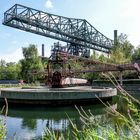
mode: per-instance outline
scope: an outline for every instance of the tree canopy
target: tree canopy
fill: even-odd
[[[39,58],[37,47],[33,44],[30,44],[29,47],[25,48],[27,47],[23,47],[22,50],[24,58],[25,59],[23,59],[20,61],[21,65],[21,75],[24,80],[29,82],[33,82],[41,76],[39,73],[39,71],[43,71],[43,66],[41,60],[40,56]]]
[[[134,61],[140,61],[140,44],[134,51],[133,55],[132,56],[132,61],[136,62]]]
[[[20,75],[20,65],[12,62],[6,63],[6,61],[4,60],[0,60],[0,79],[5,80],[15,80],[19,79]]]

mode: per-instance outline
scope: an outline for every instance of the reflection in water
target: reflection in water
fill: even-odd
[[[54,130],[66,130],[69,125],[69,121],[66,119],[62,119],[58,121],[52,120],[47,120],[46,125],[47,128]]]
[[[26,129],[27,128],[31,130],[35,130],[37,127],[37,121],[38,120],[34,119],[23,118],[22,121],[22,129]]]
[[[7,123],[8,133],[7,135],[8,139],[14,139],[14,135],[15,136],[17,140],[21,140],[40,139],[43,134],[45,128],[47,127],[55,131],[64,132],[71,127],[69,120],[67,116],[68,115],[71,120],[76,124],[78,128],[81,128],[82,126],[80,123],[78,111],[74,108],[76,107],[59,107],[55,108],[41,107],[9,107],[9,109],[7,119]],[[106,119],[105,114],[105,108],[101,103],[100,105],[96,105],[88,106],[83,107],[85,111],[91,110],[92,114],[94,114],[97,119],[102,121]]]

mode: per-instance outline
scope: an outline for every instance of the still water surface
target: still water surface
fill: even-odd
[[[67,116],[68,115],[72,121],[78,125],[80,127],[81,127],[80,120],[79,121],[80,116],[79,116],[78,112],[74,106],[68,107],[20,107],[15,106],[10,107],[9,105],[8,115],[6,120],[8,132],[7,135],[7,139],[10,140],[14,140],[12,139],[16,138],[16,140],[36,140],[41,139],[42,136],[45,128],[47,127],[54,130],[59,131],[64,131],[68,129],[70,129],[71,125]],[[85,111],[88,111],[89,108],[91,111],[95,116],[100,118],[104,116],[106,112],[105,113],[105,108],[102,104],[98,104],[98,105],[85,106],[83,107]]]

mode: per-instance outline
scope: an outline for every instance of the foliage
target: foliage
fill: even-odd
[[[116,46],[114,46],[111,52],[111,53],[110,57],[109,62],[119,64],[123,63],[127,63],[131,62],[133,51],[134,47],[127,39],[127,35],[123,34],[120,34],[118,38],[118,44],[117,42]]]
[[[24,80],[30,82],[36,82],[34,81],[41,77],[41,74],[38,72],[43,71],[43,66],[41,60],[41,58],[39,58],[37,49],[35,45],[31,44],[30,44],[28,48],[22,48],[24,59],[23,59],[20,61],[21,65],[21,75]],[[35,74],[32,73],[37,73]]]
[[[92,84],[93,79],[100,79],[100,74],[98,73],[88,73],[84,74],[83,78],[87,79],[90,84]]]
[[[101,54],[98,59],[100,60],[98,61],[104,62],[108,62],[108,57],[103,54]]]
[[[43,57],[42,59],[42,63],[43,65],[47,65],[48,63],[49,58],[47,57]]]
[[[96,60],[100,60],[102,62],[106,62],[113,63],[117,64],[130,62],[132,60],[132,56],[134,48],[134,46],[127,40],[127,36],[126,34],[122,34],[122,33],[118,36],[118,40],[116,45],[112,48],[111,52],[110,57],[109,57],[104,54],[100,54],[95,51],[94,50],[92,56],[91,54],[91,59]]]
[[[132,61],[140,61],[140,46],[138,46],[134,51],[134,52],[132,56]]]
[[[7,131],[6,126],[4,122],[5,122],[4,119],[0,118],[0,140],[6,140],[6,135]]]
[[[18,84],[2,84],[1,83],[0,88],[7,88],[16,87],[20,87],[20,85]]]
[[[80,140],[122,140],[139,140],[140,138],[140,134],[139,129],[140,131],[140,125],[139,121],[140,117],[138,110],[135,107],[133,103],[129,100],[127,96],[124,96],[124,100],[126,100],[127,101],[130,112],[128,112],[127,116],[125,116],[113,108],[112,108],[105,104],[106,108],[107,106],[107,111],[110,116],[111,117],[107,119],[106,122],[99,122],[99,119],[96,119],[92,113],[90,111],[86,112],[82,109],[80,111],[77,107],[78,113],[79,111],[81,121],[83,124],[83,129],[81,130],[80,131],[74,123],[70,120],[72,127],[72,133],[69,132],[69,131],[65,134],[52,131],[47,128],[46,127],[44,138],[42,139],[46,140],[53,139],[51,140],[56,140],[60,139],[63,140],[67,139]],[[131,113],[132,114],[134,115],[132,117]],[[112,122],[112,124],[108,123],[111,122]],[[127,132],[126,130],[127,128]]]
[[[124,52],[123,54],[122,49],[123,48],[117,47],[119,48],[115,47],[114,47],[110,56],[109,62],[117,64],[125,63],[129,61],[125,58]]]
[[[1,115],[0,120],[0,140],[6,140],[7,130],[6,123],[6,119],[8,111],[8,103],[6,97],[5,100],[6,106],[3,106],[3,107],[0,113],[2,114],[5,110],[5,114],[3,115],[6,115],[2,117]]]
[[[134,51],[134,47],[127,39],[127,35],[124,34],[120,34],[118,37],[117,43],[116,44],[112,49],[110,54],[108,55],[101,53],[101,54],[95,51],[94,50],[92,56],[91,54],[91,59],[94,60],[98,60],[105,63],[117,64],[130,63],[131,63],[132,59],[134,61],[139,59],[140,57],[140,49],[135,49]],[[102,79],[103,77],[99,74],[93,73],[89,73],[91,74],[86,74],[85,77],[91,81],[94,79]],[[131,73],[132,72],[127,73],[129,72],[124,72],[125,77],[129,77],[129,74],[131,74],[131,75],[131,77],[135,77],[136,74],[132,74]],[[114,72],[114,76],[115,74],[117,79],[118,73],[118,72]]]
[[[91,59],[94,60],[98,60],[99,54],[94,50],[93,49],[93,54],[91,55]]]
[[[133,53],[134,47],[128,40],[127,38],[129,37],[125,34],[123,34],[121,33],[118,37],[118,43],[120,47],[121,49],[122,47],[122,51],[124,54],[125,58],[130,59],[131,59]]]
[[[139,111],[136,106],[135,103],[140,104],[140,102],[127,93],[119,84],[115,78],[110,72],[109,75],[103,75],[108,78],[109,78],[116,87],[120,93],[120,98],[126,103],[124,113],[120,112],[120,109],[117,109],[110,107],[110,103],[106,104],[99,99],[107,108],[107,112],[108,120],[107,118],[105,122],[100,122],[100,119],[94,117],[90,110],[86,113],[83,108],[80,109],[76,107],[78,112],[79,112],[81,122],[83,123],[83,127],[81,130],[77,128],[77,126],[69,119],[71,123],[72,127],[72,132],[71,134],[69,130],[66,134],[60,133],[55,132],[46,128],[44,137],[42,138],[45,140],[50,140],[48,139],[56,140],[60,139],[63,140],[67,139],[67,140],[71,139],[76,140],[139,140],[140,138],[140,115]],[[114,79],[113,81],[111,80]],[[112,122],[111,124],[109,123]]]
[[[9,80],[15,80],[20,78],[20,65],[12,62],[8,63],[7,64],[5,60],[1,60],[0,63],[0,79]]]

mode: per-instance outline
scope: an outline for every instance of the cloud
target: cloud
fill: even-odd
[[[53,8],[53,5],[52,0],[46,0],[45,5],[46,8]]]
[[[122,4],[121,19],[122,17],[121,21],[122,19],[125,23],[125,26],[123,28],[127,31],[128,37],[128,38],[133,45],[138,46],[139,43],[140,45],[140,38],[139,40],[140,32],[140,27],[139,29],[140,21],[140,7],[139,9],[140,1],[138,0],[124,0]]]
[[[0,54],[0,61],[2,59],[6,61],[7,62],[17,62],[21,59],[23,58],[22,51],[22,50],[23,49],[19,48],[17,49],[12,52],[4,54],[2,54],[4,53]]]

